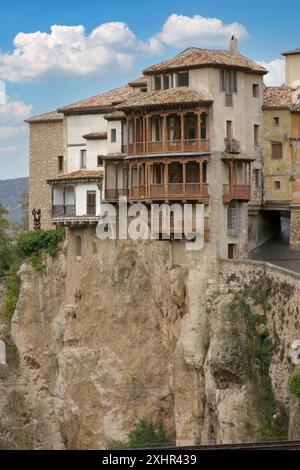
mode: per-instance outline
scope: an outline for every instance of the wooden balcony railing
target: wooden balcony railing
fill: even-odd
[[[68,216],[74,216],[76,211],[75,210],[75,205],[53,205],[52,208],[52,215],[53,217]]]
[[[183,141],[179,140],[173,140],[150,142],[143,142],[129,143],[128,146],[122,146],[122,153],[128,151],[128,155],[149,154],[165,153],[178,152],[209,152],[209,140],[195,139],[184,139]]]
[[[124,188],[121,188],[117,189],[105,189],[105,200],[108,201],[116,201],[121,197],[127,196],[128,198],[128,189]]]
[[[223,202],[225,203],[229,203],[234,200],[247,201],[249,201],[251,197],[251,188],[249,184],[235,184],[229,185],[231,184],[226,184],[222,187],[224,188],[223,197]]]
[[[131,200],[147,199],[148,200],[179,199],[201,200],[204,203],[208,204],[209,194],[209,185],[206,183],[171,183],[167,184],[151,184],[148,186],[144,185],[136,186],[132,186],[130,191],[127,189],[105,189],[105,201],[118,201],[121,196],[126,196]]]

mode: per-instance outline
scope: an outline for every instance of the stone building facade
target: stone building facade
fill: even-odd
[[[64,172],[64,164],[63,157],[64,153],[63,130],[63,116],[55,111],[28,119],[30,137],[29,140],[30,149],[29,172],[29,228],[33,229],[32,209],[41,209],[41,224],[43,229],[49,229],[53,228],[51,217],[52,209],[52,194],[51,189],[47,183],[48,178],[55,177]]]
[[[290,245],[295,248],[300,248],[300,168],[299,164],[300,156],[300,50],[283,53],[286,58],[286,84],[279,87],[265,87],[264,94],[263,116],[264,120],[264,208],[269,211],[281,212],[286,211],[290,214]]]

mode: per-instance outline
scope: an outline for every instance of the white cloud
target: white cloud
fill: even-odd
[[[26,127],[24,126],[13,126],[1,127],[0,125],[0,140],[12,137],[14,137],[23,133],[26,131]]]
[[[9,97],[8,96],[5,104],[0,104],[0,128],[16,127],[20,127],[23,123],[24,119],[28,117],[31,111],[31,105],[26,104],[23,102],[14,100]]]
[[[279,86],[285,83],[285,60],[283,59],[275,59],[268,62],[262,61],[257,61],[259,64],[266,68],[269,72],[268,74],[264,76],[264,81],[267,86]]]
[[[70,75],[83,76],[94,74],[100,75],[112,70],[116,71],[130,68],[136,58],[140,56],[162,54],[164,45],[182,48],[190,45],[207,46],[222,46],[227,47],[230,35],[234,33],[240,40],[248,36],[246,28],[239,23],[225,24],[219,19],[202,17],[198,15],[191,17],[173,14],[172,13],[163,26],[162,31],[145,41],[139,40],[125,22],[112,22],[104,23],[95,28],[90,34],[86,33],[84,26],[68,26],[52,25],[50,33],[38,31],[31,33],[18,33],[14,40],[14,49],[10,52],[0,51],[0,78],[13,82],[36,79],[48,79],[54,76]]]
[[[6,146],[1,147],[0,145],[0,154],[12,153],[16,151],[16,147],[14,146],[8,146],[4,147]]]
[[[228,47],[228,43],[231,35],[233,34],[239,39],[244,39],[248,37],[248,33],[245,27],[238,23],[224,24],[220,19],[214,18],[207,18],[197,15],[190,17],[176,14],[172,14],[165,23],[162,32],[156,36],[163,43],[175,47],[181,48],[191,46],[206,47],[217,46]]]
[[[14,82],[26,79],[42,78],[48,76],[67,74],[82,76],[97,73],[104,73],[113,66],[123,69],[129,67],[137,55],[153,54],[161,52],[161,45],[157,39],[153,38],[146,42],[140,41],[124,22],[111,22],[100,25],[87,36],[83,26],[66,26],[52,25],[50,33],[41,32],[29,33],[19,33],[14,40],[14,50],[10,53],[0,52],[0,78]]]

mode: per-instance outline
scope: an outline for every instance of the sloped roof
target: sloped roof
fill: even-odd
[[[187,105],[190,106],[195,106],[201,103],[210,103],[212,102],[211,98],[197,92],[189,87],[178,87],[176,88],[172,88],[165,90],[155,91],[143,93],[136,93],[129,98],[123,103],[117,107],[120,110],[128,111],[134,109],[162,107],[160,106],[169,107],[175,107]]]
[[[264,97],[263,110],[289,110],[293,112],[300,112],[300,105],[295,105],[293,102],[292,97],[295,90],[294,88],[286,86],[279,87],[265,87],[264,92]]]
[[[103,140],[107,139],[107,132],[94,132],[83,135],[82,137],[87,140]]]
[[[129,97],[135,91],[128,85],[121,87],[92,97],[69,105],[59,108],[57,111],[61,113],[68,114],[84,112],[103,112],[113,110],[114,106],[121,103]]]
[[[294,55],[300,54],[300,48],[296,48],[296,49],[288,51],[283,52],[282,54],[283,56]]]
[[[264,74],[268,73],[266,69],[257,63],[247,58],[238,52],[234,55],[231,51],[203,49],[194,47],[190,47],[185,50],[174,57],[170,59],[149,67],[144,70],[145,75],[162,72],[170,72],[174,70],[180,70],[210,66],[219,67],[228,67],[248,71],[249,73]]]
[[[114,111],[114,112],[106,114],[102,117],[107,120],[119,120],[125,117],[125,116],[124,112],[120,111]]]
[[[79,170],[66,174],[57,176],[57,177],[50,179],[47,180],[47,183],[53,184],[54,183],[60,183],[74,181],[74,182],[83,181],[97,181],[103,177],[103,171],[92,171],[81,169],[83,170]]]
[[[55,111],[51,111],[53,112],[50,112],[31,117],[25,120],[25,122],[29,123],[33,123],[52,122],[50,121],[55,122],[62,121],[63,119],[63,114]]]
[[[142,87],[146,87],[147,85],[147,78],[144,76],[142,76],[138,78],[128,83],[130,84],[127,84],[131,87],[135,88],[136,87],[138,88]]]

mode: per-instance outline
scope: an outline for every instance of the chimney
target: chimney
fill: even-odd
[[[237,38],[233,35],[231,36],[230,45],[230,51],[232,55],[236,55],[238,52],[238,43]]]

